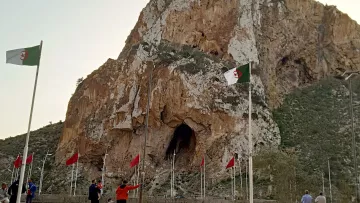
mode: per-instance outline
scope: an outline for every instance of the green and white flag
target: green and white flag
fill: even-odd
[[[23,65],[32,66],[39,65],[40,57],[40,53],[41,53],[40,49],[40,45],[32,47],[31,47],[13,50],[7,51],[6,54],[6,63],[19,65]]]
[[[231,85],[237,83],[243,83],[250,82],[250,64],[246,64],[239,67],[235,68],[234,68],[224,73],[224,75],[227,81],[228,85]]]

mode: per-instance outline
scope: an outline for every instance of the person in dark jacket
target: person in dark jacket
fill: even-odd
[[[35,197],[36,187],[34,183],[33,183],[31,179],[29,179],[28,182],[28,186],[29,186],[27,191],[26,202],[27,203],[32,203],[32,199]]]
[[[90,203],[99,203],[100,191],[97,187],[96,182],[95,180],[92,180],[92,183],[89,188],[89,195],[88,199],[92,202]]]
[[[8,194],[11,196],[10,199],[10,203],[16,203],[17,196],[19,185],[19,176],[18,179],[12,183],[8,190]],[[22,192],[20,193],[25,193],[26,189],[24,184],[22,187]]]

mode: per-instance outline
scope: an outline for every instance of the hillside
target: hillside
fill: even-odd
[[[59,121],[59,123],[48,125],[44,127],[37,130],[31,132],[30,136],[29,147],[29,154],[34,152],[34,159],[32,177],[37,184],[39,184],[40,175],[40,171],[37,167],[42,168],[42,160],[49,149],[49,153],[53,156],[48,156],[47,161],[44,168],[45,168],[43,188],[43,193],[47,190],[51,184],[52,177],[49,176],[50,172],[55,170],[55,159],[54,155],[56,150],[63,127],[63,123]],[[0,167],[0,180],[3,182],[10,183],[11,175],[11,171],[13,168],[13,162],[16,158],[19,153],[22,155],[25,142],[26,134],[16,136],[7,138],[3,140],[0,140],[0,165],[3,167]]]

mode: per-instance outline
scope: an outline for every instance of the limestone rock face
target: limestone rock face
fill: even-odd
[[[87,77],[78,87],[69,104],[64,129],[57,151],[57,162],[64,161],[72,152],[79,150],[81,157],[82,172],[92,177],[100,175],[103,154],[107,153],[106,163],[106,176],[110,182],[117,182],[119,178],[131,178],[134,170],[129,168],[130,160],[139,153],[144,157],[143,153],[145,134],[147,101],[150,96],[148,124],[149,128],[146,145],[145,167],[149,193],[157,193],[169,178],[170,163],[169,159],[175,149],[176,155],[176,168],[178,173],[197,171],[202,158],[205,154],[207,162],[207,177],[216,182],[228,176],[225,166],[235,152],[246,160],[248,145],[248,84],[239,84],[227,86],[223,73],[233,67],[253,61],[252,73],[252,132],[255,152],[262,146],[277,147],[280,141],[280,132],[272,117],[271,109],[281,104],[283,95],[295,89],[335,73],[338,68],[353,69],[360,66],[360,27],[353,21],[333,7],[326,7],[312,0],[280,0],[276,1],[258,0],[151,0],[143,10],[120,55],[117,60],[110,59],[102,66]],[[190,188],[182,188],[184,194],[189,192]]]

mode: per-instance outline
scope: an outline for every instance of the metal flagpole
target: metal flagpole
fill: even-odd
[[[332,194],[331,179],[331,175],[330,166],[330,162],[328,158],[328,163],[329,177],[329,188],[330,192],[329,190],[330,194],[330,203],[332,203]]]
[[[204,156],[204,173],[203,171],[204,177],[203,176],[204,185],[203,183],[204,190],[203,188],[204,194],[204,201],[206,197],[206,180],[205,179],[206,175],[205,171],[206,173],[205,169],[206,171],[206,159],[205,161],[206,153]]]
[[[245,180],[246,186],[246,199],[248,200],[249,195],[248,184],[248,164],[247,161],[245,165],[246,167],[246,171],[245,175],[246,181]]]
[[[240,195],[242,199],[243,191],[243,187],[242,178],[241,163],[240,158],[238,158],[239,165],[240,179],[240,191],[241,189]]]
[[[13,166],[13,168],[11,178],[11,185],[13,183],[13,179],[15,168],[15,166]]]
[[[173,188],[173,184],[172,186],[173,182],[173,176],[172,172],[173,168],[172,170],[173,164],[173,160],[171,157],[171,166],[170,175],[171,173],[170,185],[171,189],[170,187],[170,197],[172,197],[173,191],[172,193]]]
[[[145,176],[145,166],[146,150],[146,146],[148,133],[148,129],[149,111],[150,106],[151,90],[152,79],[153,73],[153,69],[155,68],[154,61],[153,62],[153,66],[150,71],[150,75],[148,93],[146,115],[146,127],[144,141],[143,155],[142,166],[142,175]],[[142,185],[140,188],[139,202],[142,203],[143,188],[145,177],[143,177]]]
[[[322,191],[325,196],[325,192],[324,179],[324,172],[322,172],[322,182],[323,186]]]
[[[233,173],[234,177],[233,181],[234,185],[234,201],[236,198],[236,184],[235,180],[236,176],[236,164],[235,163],[237,162],[234,161],[234,175]]]
[[[103,188],[101,190],[101,195],[103,195],[103,189],[105,186],[104,182],[105,168],[106,159],[107,153],[107,149],[103,159],[103,163],[102,174],[102,182]]]
[[[231,167],[231,173],[230,171],[231,175],[230,173],[231,177],[231,188],[232,192],[231,194],[232,196],[231,195],[232,201],[234,196],[234,191],[233,186],[234,188],[232,177],[233,179],[233,167]]]
[[[25,171],[26,159],[28,152],[28,148],[30,133],[32,117],[34,104],[36,91],[38,77],[40,62],[42,47],[43,42],[41,40],[39,50],[40,48],[39,62],[37,66],[35,81],[32,99],[29,121],[28,126],[28,130],[26,138],[24,150],[23,154],[23,158],[21,168],[19,184],[19,187],[23,187],[22,186],[24,182],[24,175]],[[17,193],[17,196],[16,203],[20,203],[22,190],[20,188]]]
[[[249,135],[248,139],[249,149],[249,187],[250,203],[253,203],[253,171],[252,150],[252,135],[251,128],[252,130],[251,121],[252,121],[251,117],[252,109],[251,90],[251,76],[252,62],[250,62],[249,67],[250,82],[249,83]]]
[[[201,200],[203,197],[203,185],[202,172],[202,166],[200,166],[200,172],[201,186],[200,190],[201,196]]]
[[[76,194],[76,188],[77,184],[76,186],[77,182],[78,168],[78,163],[79,157],[78,158],[76,164],[75,180],[74,187],[74,197]],[[78,154],[78,156],[80,156],[79,152]]]
[[[140,168],[139,164],[137,167],[137,186],[139,183],[140,169]],[[137,198],[139,195],[139,191],[137,188],[136,193],[137,191]]]
[[[172,171],[173,175],[173,197],[175,197],[175,181],[176,183],[175,178],[175,158],[176,154],[174,149],[173,160],[173,173]]]
[[[71,173],[71,179],[70,192],[70,197],[72,193],[73,184],[72,186],[73,182],[73,174],[75,165],[73,163]]]

